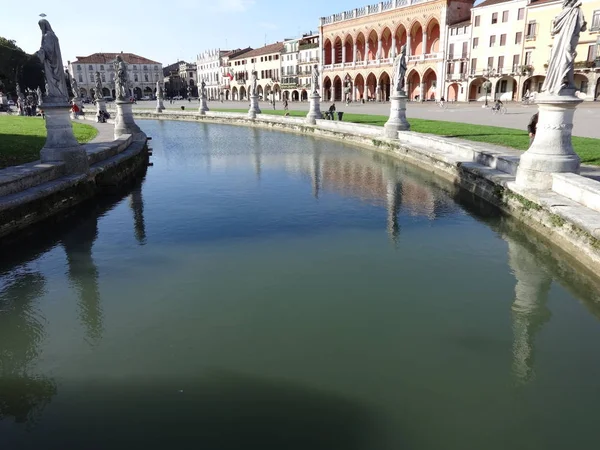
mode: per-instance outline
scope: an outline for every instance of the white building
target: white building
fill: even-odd
[[[298,95],[299,81],[298,77],[299,67],[298,63],[299,55],[299,39],[292,39],[284,41],[281,53],[281,86],[283,97],[283,99],[298,101],[299,99]]]
[[[197,67],[195,63],[187,63],[182,61],[179,65],[179,76],[183,85],[185,89],[185,97],[189,96],[194,97],[198,96],[198,90],[197,86],[198,82],[197,73]]]
[[[233,50],[226,53],[221,57],[221,65],[220,88],[223,100],[232,100],[232,89],[236,83],[234,77],[234,72],[232,68],[231,59],[238,57],[252,50],[251,46],[246,48]]]
[[[281,53],[284,45],[281,41],[242,54],[229,59],[234,80],[232,83],[231,94],[231,98],[234,100],[248,99],[248,88],[250,81],[252,71],[256,70],[258,81],[257,94],[264,100],[269,98],[272,90],[275,94],[275,100],[281,100],[280,76],[281,70]]]
[[[93,97],[95,86],[95,76],[96,72],[100,73],[103,86],[103,97],[115,97],[114,81],[115,77],[114,64],[118,55],[122,57],[127,66],[131,95],[139,99],[145,96],[151,96],[155,95],[157,81],[163,81],[162,64],[144,57],[130,53],[97,53],[87,56],[78,56],[76,60],[68,63],[70,73],[77,81],[82,97]]]
[[[447,101],[468,101],[468,81],[469,79],[468,66],[470,56],[471,36],[471,24],[469,20],[453,24],[449,25],[447,31],[447,47],[445,53],[446,64],[445,77],[445,87],[443,93]]]
[[[217,49],[205,51],[197,56],[197,62],[196,62],[198,73],[198,83],[205,82],[205,85],[208,99],[214,100],[219,98],[221,90],[222,64],[222,58],[230,51]]]
[[[312,69],[314,64],[320,65],[319,34],[308,33],[302,37],[299,45],[298,58],[298,83],[300,87],[300,92],[298,96],[302,102],[308,99],[308,93],[311,82]],[[292,101],[295,95],[292,91]]]

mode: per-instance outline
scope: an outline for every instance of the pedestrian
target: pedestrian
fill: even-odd
[[[286,98],[283,103],[284,109],[285,110],[287,111],[288,109],[288,101]]]
[[[527,128],[529,133],[530,143],[530,148],[535,138],[539,116],[539,112],[536,112],[531,118],[530,120]]]

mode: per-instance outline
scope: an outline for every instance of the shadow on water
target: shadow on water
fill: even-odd
[[[219,450],[255,449],[320,450],[342,449],[347,450],[372,448],[373,442],[377,442],[377,416],[368,406],[336,394],[285,382],[220,371],[200,374],[195,378],[175,379],[136,378],[123,381],[88,381],[85,385],[69,384],[64,395],[85,400],[69,402],[69,407],[54,408],[47,427],[32,437],[31,449],[51,436],[60,435],[64,448],[106,449],[203,448]],[[94,432],[93,443],[89,437],[89,431],[99,425],[110,432]]]

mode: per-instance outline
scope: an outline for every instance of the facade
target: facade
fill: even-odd
[[[281,53],[284,47],[283,42],[279,42],[246,52],[238,56],[228,58],[233,77],[231,91],[231,100],[241,100],[248,99],[248,88],[253,70],[257,70],[258,83],[257,90],[258,96],[264,100],[270,97],[271,91],[274,92],[276,100],[281,100],[280,76],[281,66]]]
[[[464,101],[468,100],[468,86],[469,76],[468,67],[470,58],[471,36],[471,22],[470,21],[464,21],[448,26],[447,35],[447,44],[445,54],[446,63],[444,97],[448,101]]]
[[[163,81],[164,83],[165,95],[167,98],[171,98],[179,96],[183,97],[186,93],[186,87],[183,82],[180,76],[179,68],[182,63],[186,63],[183,61],[179,61],[175,63],[167,66],[163,68]]]
[[[162,64],[144,57],[130,53],[97,53],[87,56],[78,56],[76,60],[68,63],[70,73],[77,81],[82,97],[93,98],[95,85],[95,73],[100,72],[103,88],[103,96],[114,98],[115,94],[114,80],[115,76],[114,65],[117,55],[121,56],[127,67],[130,85],[130,92],[131,96],[141,100],[144,96],[153,97],[156,91],[156,82],[164,80]]]
[[[527,8],[526,31],[522,55],[522,59],[527,68],[527,72],[521,84],[521,95],[527,92],[540,92],[543,84],[554,38],[551,35],[552,21],[562,8],[562,1],[532,0]],[[578,95],[585,100],[595,100],[600,96],[600,0],[582,0],[581,9],[587,22],[587,31],[581,33],[575,61],[575,82],[579,91]]]
[[[221,90],[221,79],[223,75],[222,70],[222,58],[230,52],[226,50],[214,49],[203,52],[197,56],[198,82],[199,84],[203,80],[206,86],[207,96],[209,100],[215,100],[220,98]]]
[[[284,41],[280,59],[281,59],[281,86],[283,99],[298,101],[299,100],[298,93],[299,85],[299,66],[298,62],[299,56],[299,49],[300,39],[293,39]],[[294,98],[293,92],[296,93]]]
[[[189,63],[181,61],[178,68],[179,72],[179,76],[184,86],[185,90],[185,94],[181,94],[185,97],[198,97],[198,90],[197,86],[198,82],[197,72],[197,68],[195,63]]]
[[[311,79],[312,69],[314,64],[320,65],[320,61],[319,38],[319,34],[309,33],[303,36],[299,44],[298,61],[298,76],[299,92],[292,91],[290,99],[294,101],[299,98],[302,101],[307,101]]]
[[[238,57],[254,49],[248,47],[243,49],[238,49],[227,52],[221,56],[220,79],[220,85],[221,99],[226,100],[232,100],[232,89],[236,84],[234,76],[234,73],[230,59]]]
[[[498,98],[503,101],[507,101],[520,99],[519,92],[519,87],[522,83],[527,72],[526,67],[528,63],[522,59],[522,53],[523,45],[526,39],[527,11],[528,0],[487,0],[472,8],[471,20],[472,28],[470,60],[470,78],[468,96],[468,100],[482,101],[487,97],[483,85],[488,79],[492,84],[491,91],[487,95],[490,99]]]
[[[340,101],[343,96],[343,85],[348,88],[352,100],[367,100],[385,101],[389,98],[394,58],[406,43],[408,64],[407,77],[407,93],[410,100],[431,100],[441,98],[444,89],[446,34],[447,24],[468,20],[474,0],[390,0],[321,18],[320,27],[320,38],[323,64],[321,89],[323,100]]]

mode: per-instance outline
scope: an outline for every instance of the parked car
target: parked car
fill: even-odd
[[[174,95],[173,100],[183,100],[183,96],[175,96]]]
[[[112,102],[114,99],[110,96],[105,96],[104,99],[107,102]]]
[[[150,96],[145,96],[140,100],[146,100],[144,101],[152,100],[152,97]]]
[[[15,106],[15,102],[12,100],[8,100],[8,106]]]

